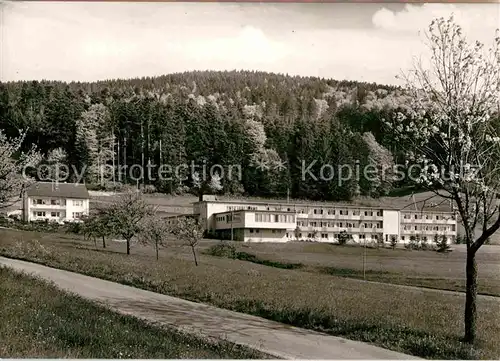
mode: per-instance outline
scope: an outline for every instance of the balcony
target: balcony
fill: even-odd
[[[66,205],[64,204],[31,204],[29,205],[30,209],[66,209]]]

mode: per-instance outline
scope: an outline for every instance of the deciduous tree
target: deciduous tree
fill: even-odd
[[[119,197],[106,211],[109,221],[113,224],[115,232],[123,237],[126,241],[126,249],[127,255],[129,255],[132,238],[141,232],[141,224],[145,218],[155,213],[152,206],[147,203],[142,197],[141,193],[132,191],[124,194]]]
[[[415,178],[417,182],[443,197],[450,199],[456,206],[464,227],[467,247],[466,268],[465,336],[466,342],[474,342],[476,338],[477,308],[476,304],[477,290],[477,252],[490,236],[500,228],[500,215],[498,201],[500,193],[500,130],[498,126],[500,90],[500,35],[498,30],[492,46],[486,50],[480,42],[469,43],[464,35],[460,26],[451,19],[438,18],[430,24],[427,34],[428,44],[431,55],[429,63],[417,62],[412,70],[404,76],[407,85],[406,90],[412,100],[407,111],[398,113],[391,125],[399,143],[407,149],[410,164],[419,165],[421,170]],[[476,235],[476,228],[480,228],[479,236]]]
[[[8,138],[0,128],[0,208],[5,208],[10,206],[18,201],[23,189],[31,184],[33,179],[27,176],[25,171],[28,166],[35,166],[40,162],[41,158],[34,145],[26,152],[20,151],[27,132],[20,132],[20,136],[13,138]]]
[[[204,232],[204,228],[196,219],[188,217],[184,217],[177,220],[174,232],[177,237],[184,242],[188,244],[191,248],[193,254],[195,265],[198,266],[198,263],[196,253],[196,248],[199,242],[199,241],[203,239]]]

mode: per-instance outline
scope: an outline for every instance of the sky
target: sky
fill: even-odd
[[[500,27],[500,4],[429,3],[425,4],[363,3],[248,3],[82,2],[41,2],[5,1],[0,4],[0,81],[35,80],[91,81],[114,78],[126,78],[158,75],[191,70],[231,70],[235,69],[258,70],[297,75],[397,84],[396,75],[410,67],[414,56],[426,56],[423,33],[433,18],[453,14],[469,39],[490,43],[494,37],[496,28]]]

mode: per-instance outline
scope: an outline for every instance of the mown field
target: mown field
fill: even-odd
[[[123,316],[76,296],[63,292],[47,282],[25,275],[17,273],[5,267],[0,267],[0,320],[0,357],[5,358],[132,358],[136,359],[159,358],[206,358],[215,359],[224,358],[235,359],[262,358],[267,356],[232,344],[221,342],[217,344],[193,337],[173,330],[159,329],[129,316]]]
[[[449,253],[439,253],[434,251],[408,250],[401,247],[394,250],[382,247],[378,248],[353,246],[341,246],[333,244],[296,242],[284,244],[254,243],[247,243],[243,244],[234,242],[237,251],[254,255],[260,260],[264,260],[286,265],[292,265],[305,271],[362,279],[378,282],[431,288],[436,289],[465,292],[465,261],[466,255],[464,246],[459,245],[452,246],[453,251]],[[479,293],[487,295],[500,296],[500,248],[496,246],[485,246],[477,254],[478,263]],[[363,275],[363,258],[365,265],[365,272]]]
[[[462,343],[464,294],[365,282],[352,278],[312,271],[308,267],[316,267],[314,263],[325,264],[324,256],[336,267],[341,259],[354,259],[359,266],[359,250],[320,244],[288,244],[279,247],[291,246],[287,253],[284,248],[273,249],[271,245],[239,245],[250,254],[258,255],[258,261],[266,256],[281,257],[288,262],[292,253],[307,267],[297,269],[281,269],[271,262],[268,266],[251,261],[212,256],[205,254],[215,242],[204,242],[199,251],[200,266],[196,267],[187,248],[172,240],[171,245],[160,252],[160,260],[156,261],[150,248],[137,246],[132,249],[132,255],[126,257],[124,244],[114,243],[103,250],[72,235],[40,234],[21,231],[0,230],[0,251],[3,255],[29,260],[195,301],[207,303],[220,307],[256,315],[285,323],[371,343],[394,350],[427,358],[456,359],[499,358],[500,354],[500,300],[493,297],[480,297],[478,301],[479,313],[479,340],[474,349]],[[383,250],[388,264],[393,262],[397,271],[404,273],[410,261],[418,266],[418,257],[428,253],[425,265],[433,268],[435,274],[453,274],[461,262],[459,252],[445,255],[416,251],[402,251]],[[445,256],[450,258],[456,266],[445,266]],[[488,278],[483,272],[480,282]],[[376,269],[378,261],[369,266]],[[333,247],[326,250],[320,247]]]

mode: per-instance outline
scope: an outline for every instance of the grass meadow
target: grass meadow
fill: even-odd
[[[176,331],[154,327],[130,316],[123,316],[74,295],[63,292],[47,282],[25,275],[17,273],[5,267],[0,267],[0,312],[1,316],[0,329],[0,357],[5,358],[130,358],[139,359],[156,358],[160,359],[175,358],[209,358],[214,359],[225,358],[230,359],[267,358],[267,356],[229,343],[221,342],[216,344]]]
[[[451,277],[464,266],[460,251],[442,255],[433,252],[380,249],[367,250],[369,269],[376,270],[383,258],[391,275],[388,280],[376,279],[378,273],[372,272],[374,279],[384,283],[363,282],[352,275],[359,271],[361,248],[341,247],[324,244],[288,244],[284,245],[240,244],[241,250],[255,257],[239,259],[208,255],[210,248],[218,241],[204,241],[198,250],[200,265],[195,267],[189,248],[172,241],[170,246],[160,251],[160,260],[156,261],[153,250],[143,246],[134,246],[130,256],[126,256],[124,243],[111,242],[105,250],[70,234],[48,234],[0,229],[0,253],[5,256],[28,260],[157,292],[255,315],[292,325],[316,330],[343,337],[367,342],[401,352],[432,359],[473,359],[498,358],[500,354],[500,300],[494,297],[480,297],[478,301],[479,315],[478,344],[472,347],[462,343],[464,295],[458,292],[451,293],[421,288],[409,288],[385,282],[412,277],[419,262],[419,257],[423,257],[422,277],[429,274],[443,278]],[[480,264],[480,285],[489,281],[494,289],[494,280],[490,280],[493,271],[482,272],[482,260]],[[342,275],[322,271],[326,267],[352,270],[351,276]],[[293,269],[278,266],[295,261],[303,266]],[[262,262],[266,257],[275,261]]]

